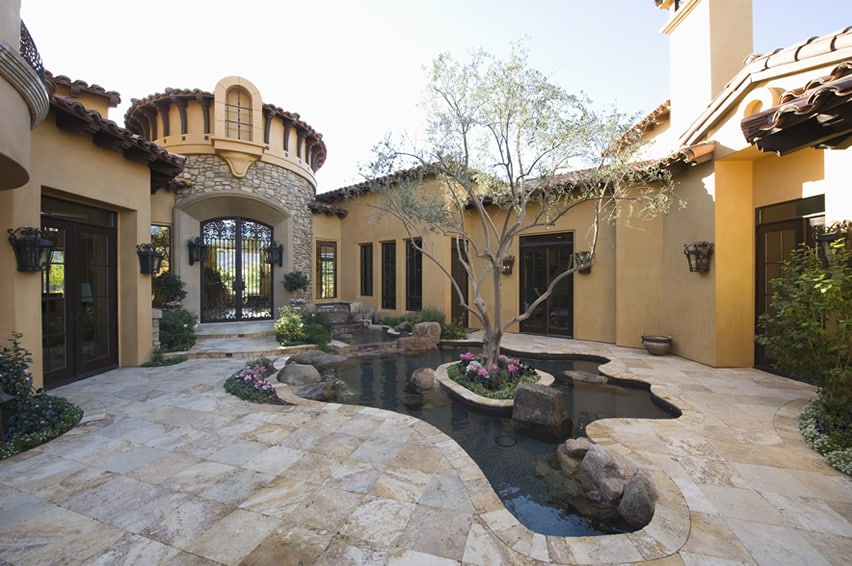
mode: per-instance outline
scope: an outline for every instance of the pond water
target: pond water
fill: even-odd
[[[535,476],[536,464],[553,453],[557,444],[538,440],[515,431],[511,418],[487,413],[454,401],[440,388],[418,392],[408,386],[408,378],[414,370],[456,360],[463,349],[454,347],[416,354],[388,353],[357,358],[335,371],[342,383],[340,402],[386,409],[414,416],[432,424],[459,443],[479,466],[506,507],[519,521],[532,531],[546,535],[571,536],[610,534],[627,530],[623,526],[595,524],[582,516],[549,504],[544,483]],[[646,388],[556,380],[554,386],[563,390],[573,427],[573,436],[584,436],[586,425],[594,420],[611,417],[673,418],[675,412],[653,397]],[[600,362],[565,358],[560,359],[520,355],[521,359],[538,369],[557,376],[560,372],[572,369],[597,373]]]

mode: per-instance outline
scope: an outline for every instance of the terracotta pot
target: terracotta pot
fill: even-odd
[[[650,354],[659,356],[668,354],[670,352],[673,340],[671,336],[657,336],[651,335],[649,336],[642,336],[642,343],[645,348]]]

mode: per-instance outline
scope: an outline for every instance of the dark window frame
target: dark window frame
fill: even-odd
[[[396,241],[381,242],[381,309],[396,310]]]
[[[373,243],[362,243],[359,250],[360,256],[360,296],[373,296]]]
[[[422,240],[418,238],[406,240],[406,310],[411,311],[418,311],[422,310],[423,302],[423,270],[422,266],[423,255],[421,250]]]
[[[317,285],[316,292],[318,298],[322,299],[337,298],[337,275],[338,271],[337,264],[338,259],[337,250],[337,243],[332,241],[317,241],[316,246]]]

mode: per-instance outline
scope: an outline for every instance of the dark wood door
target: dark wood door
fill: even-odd
[[[118,333],[116,299],[117,280],[116,271],[116,233],[113,227],[95,226],[61,219],[44,217],[42,225],[56,243],[50,268],[42,276],[42,305],[44,376],[45,389],[117,367],[118,362],[117,347]]]
[[[548,287],[558,275],[571,268],[573,252],[573,236],[570,232],[543,236],[533,236],[520,238],[520,301],[519,309],[522,314]],[[573,336],[573,275],[568,275],[557,284],[549,298],[535,308],[531,316],[520,324],[521,332],[567,336]]]

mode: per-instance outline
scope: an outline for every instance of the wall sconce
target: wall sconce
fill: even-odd
[[[815,229],[815,236],[817,244],[819,256],[824,267],[829,267],[835,262],[835,254],[831,244],[839,240],[847,240],[852,232],[852,222],[844,220],[836,222],[828,226],[817,226]]]
[[[580,274],[590,274],[592,265],[591,263],[592,259],[592,251],[579,251],[574,254],[575,267],[576,266]]]
[[[512,274],[515,257],[512,255],[507,255],[502,259],[501,273],[505,275],[510,275]]]
[[[15,229],[8,229],[9,241],[14,248],[18,272],[39,272],[48,270],[55,245],[54,241],[45,237],[46,233],[39,228],[31,227],[20,227]]]
[[[283,245],[278,243],[277,241],[273,241],[270,245],[264,248],[263,251],[267,263],[271,265],[276,263],[280,266],[283,266]]]
[[[706,241],[696,241],[685,245],[683,251],[688,260],[690,272],[695,272],[704,273],[709,272],[710,257],[712,256],[714,244]]]
[[[197,262],[201,262],[206,251],[207,246],[204,242],[202,237],[198,236],[187,241],[190,267]]]
[[[140,266],[140,274],[155,274],[159,271],[164,255],[162,252],[157,251],[154,245],[150,243],[144,243],[136,245]]]

